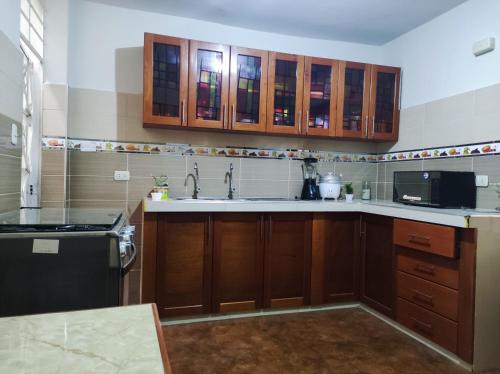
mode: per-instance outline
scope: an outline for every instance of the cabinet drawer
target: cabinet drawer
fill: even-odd
[[[405,220],[394,219],[394,244],[401,246],[452,258],[456,257],[456,230],[452,227]]]
[[[456,321],[458,320],[458,293],[457,291],[411,275],[398,271],[397,278],[397,296],[403,298],[446,317]]]
[[[458,325],[454,322],[402,299],[398,297],[397,304],[397,321],[403,325],[445,348],[446,349],[452,352],[457,352],[457,337]]]
[[[454,289],[458,289],[459,280],[458,261],[454,259],[450,259],[439,256],[432,255],[410,250],[403,248],[399,248],[397,256],[397,269],[405,272],[437,283]]]

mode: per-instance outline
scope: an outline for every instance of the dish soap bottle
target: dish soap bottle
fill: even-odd
[[[365,180],[362,184],[362,200],[371,200],[371,193],[370,182]]]

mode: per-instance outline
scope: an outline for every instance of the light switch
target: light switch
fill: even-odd
[[[17,126],[16,124],[12,124],[11,129],[11,144],[13,145],[17,145],[18,139],[18,133]]]
[[[479,187],[488,187],[489,183],[489,179],[488,175],[476,175],[476,186]]]
[[[126,181],[130,180],[130,172],[128,171],[115,171],[114,174],[114,180],[117,181]]]

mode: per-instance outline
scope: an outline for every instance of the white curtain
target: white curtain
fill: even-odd
[[[42,73],[43,72],[41,63],[36,59],[30,59],[25,56],[24,63],[24,82],[23,109],[22,138],[22,149],[21,202],[21,207],[38,207],[40,203],[40,176],[41,154],[41,111]]]

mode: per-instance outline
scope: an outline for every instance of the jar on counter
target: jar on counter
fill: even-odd
[[[371,200],[371,190],[370,181],[363,181],[362,186],[362,200]]]

